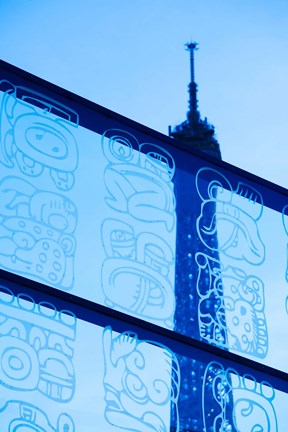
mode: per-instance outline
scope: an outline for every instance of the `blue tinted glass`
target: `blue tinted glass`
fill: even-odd
[[[65,309],[59,310],[50,302],[36,303],[31,294],[14,294],[11,289],[2,285],[0,301],[1,309],[0,344],[0,419],[3,430],[47,431],[51,432],[94,431],[96,426],[102,431],[131,430],[137,432],[158,430],[163,431],[240,431],[259,430],[275,432],[285,430],[286,418],[287,394],[268,382],[265,375],[258,371],[256,379],[249,367],[243,374],[243,366],[205,353],[199,354],[191,345],[185,353],[172,350],[167,344],[154,340],[152,331],[147,339],[138,336],[134,327],[124,332],[115,331],[110,325],[104,327],[78,318],[75,313]],[[92,320],[99,320],[96,311]]]
[[[287,367],[284,340],[288,321],[287,261],[288,209],[287,193],[226,164],[209,160],[180,149],[169,139],[69,94],[60,93],[51,86],[24,80],[21,74],[9,72],[4,67],[0,80],[0,265],[3,269],[161,326],[285,371]]]
[[[197,280],[195,284],[199,300],[198,323],[201,338],[229,350],[266,363],[280,369],[287,370],[285,365],[282,339],[283,323],[287,322],[286,300],[287,284],[285,278],[287,264],[285,226],[285,206],[282,213],[281,197],[275,193],[275,200],[280,199],[277,210],[264,205],[269,199],[270,193],[258,184],[254,184],[243,178],[237,178],[214,168],[203,167],[197,172],[195,181],[197,193],[201,203],[196,225],[198,248],[195,254],[195,260],[198,271]]]
[[[58,102],[26,88],[19,89],[12,85],[1,97],[2,133],[1,184],[0,182],[2,227],[0,263],[2,268],[106,305],[173,329],[175,263],[176,215],[173,182],[175,166],[172,156],[162,147],[155,144],[141,143],[130,133],[116,129],[107,130],[102,136],[79,126],[77,114]]]
[[[0,328],[0,384],[1,388],[0,405],[0,421],[3,431],[34,430],[71,432],[75,430],[73,419],[66,411],[66,407],[75,397],[76,384],[75,379],[76,375],[75,368],[76,318],[73,313],[66,310],[57,310],[51,303],[43,302],[37,304],[31,296],[24,293],[15,296],[11,290],[1,285],[0,300],[1,321]]]

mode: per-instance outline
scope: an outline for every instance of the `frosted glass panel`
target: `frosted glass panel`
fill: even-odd
[[[78,115],[58,102],[24,88],[18,89],[11,86],[10,90],[1,93],[1,181],[0,186],[2,219],[0,245],[0,264],[3,269],[20,274],[38,281],[140,317],[172,329],[175,304],[174,287],[176,222],[175,199],[173,190],[174,160],[168,152],[155,144],[139,143],[134,136],[124,131],[111,129],[100,135],[78,125]]]
[[[11,289],[2,285],[0,293],[1,318],[0,335],[0,420],[3,431],[30,430],[66,432],[79,431],[91,432],[98,428],[102,431],[132,430],[136,432],[200,430],[211,431],[223,430],[242,431],[247,430],[282,431],[287,423],[287,394],[274,388],[267,380],[254,378],[250,368],[245,374],[238,371],[238,364],[230,362],[230,366],[217,360],[210,361],[204,353],[200,361],[192,346],[185,355],[173,351],[169,346],[153,340],[153,332],[148,339],[141,339],[133,328],[124,332],[114,331],[110,325],[104,327],[81,319],[66,309],[58,309],[50,302],[36,303],[31,295],[23,293],[15,295]],[[97,312],[94,317],[97,322]]]
[[[183,149],[175,141],[98,106],[6,65],[1,62],[0,85],[0,273],[8,272],[27,278],[20,295],[15,295],[6,287],[0,305],[0,386],[0,424],[13,431],[24,429],[64,432],[96,430],[175,431],[253,430],[282,431],[287,423],[284,410],[288,397],[274,384],[281,371],[288,372],[286,346],[288,322],[288,195],[286,191],[229,165]],[[76,317],[81,298],[107,308],[105,325],[97,323],[97,313],[91,323]],[[50,293],[50,300],[39,303],[24,289],[34,280],[35,295],[40,292]],[[136,335],[132,317],[140,318],[142,327],[151,328],[150,339]],[[116,330],[109,321],[115,314],[115,309],[127,315],[117,315],[119,323],[127,322],[127,331]],[[53,298],[64,298],[71,297],[71,308],[55,308]],[[179,334],[201,341],[198,355]],[[246,374],[240,366],[243,358],[262,363],[251,367]],[[187,347],[180,354],[173,351],[171,339],[181,341]],[[207,344],[221,348],[211,361],[207,357]],[[278,370],[268,371],[263,379],[258,376],[263,364]],[[226,363],[229,352],[236,354],[237,361]],[[169,334],[162,344],[162,334]]]
[[[199,244],[195,257],[198,269],[196,288],[199,296],[199,313],[198,318],[200,337],[208,342],[286,371],[285,350],[283,343],[283,333],[288,321],[286,306],[287,291],[286,272],[287,263],[285,225],[286,221],[285,208],[283,212],[272,209],[264,205],[266,197],[258,190],[257,186],[243,180],[232,183],[218,170],[204,167],[197,172],[196,181],[197,192],[201,202],[201,209],[196,223],[196,227]]]
[[[155,424],[165,430],[169,430],[172,414],[177,426],[178,422],[177,400],[179,395],[180,373],[177,358],[170,349],[160,344],[139,340],[134,332],[115,333],[110,326],[103,328],[76,318],[74,314],[66,310],[57,311],[51,303],[36,304],[32,297],[24,294],[14,295],[11,290],[2,286],[0,303],[1,309],[0,342],[0,418],[3,431],[20,429],[54,431],[94,431],[96,427],[104,431],[113,431],[116,427],[128,430],[153,430]]]

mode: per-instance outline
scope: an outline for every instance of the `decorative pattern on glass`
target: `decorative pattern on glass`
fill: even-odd
[[[179,432],[179,420],[177,404],[180,388],[180,373],[178,361],[174,353],[166,347],[156,343],[138,339],[136,334],[125,332],[121,334],[113,335],[111,328],[107,326],[103,333],[103,342],[105,369],[104,374],[104,385],[106,405],[104,415],[108,423],[118,428],[138,432],[168,432],[170,428],[171,418],[173,418],[174,431]]]
[[[108,194],[105,200],[107,205],[113,212],[113,218],[108,218],[102,222],[102,241],[106,255],[102,268],[102,285],[107,305],[138,316],[172,328],[175,304],[174,297],[174,273],[175,249],[170,248],[175,242],[176,223],[175,200],[172,180],[175,169],[174,160],[168,152],[157,145],[145,143],[140,145],[134,136],[124,131],[112,129],[105,132],[102,139],[102,146],[103,152],[109,162],[105,170],[104,179]]]
[[[282,211],[282,221],[285,232],[288,237],[288,204],[286,205],[285,205]],[[288,282],[288,245],[287,243],[286,254],[286,266],[285,277],[287,284]],[[286,312],[288,315],[288,294],[286,297],[285,309],[286,307]]]
[[[265,247],[261,239],[258,227],[258,223],[263,211],[263,203],[262,196],[252,187],[239,181],[236,191],[223,174],[213,169],[203,168],[198,171],[196,178],[196,185],[199,196],[202,201],[201,212],[197,221],[197,232],[201,241],[209,250],[218,252],[219,260],[199,252],[195,257],[199,270],[197,288],[200,297],[199,312],[199,327],[201,337],[214,344],[262,358],[266,356],[268,348],[268,341],[267,326],[264,311],[265,304],[264,297],[264,285],[261,279],[253,272],[265,261]],[[211,314],[211,304],[217,304],[217,311]],[[228,343],[223,336],[225,331],[228,336]],[[240,260],[243,268],[238,267]]]
[[[76,333],[76,317],[70,312],[66,310],[58,311],[51,303],[43,302],[36,304],[32,298],[25,294],[20,294],[16,297],[8,288],[0,286],[0,384],[16,391],[38,391],[49,399],[57,402],[66,403],[72,399],[75,391],[75,376],[73,363],[74,345]]]
[[[0,264],[5,269],[26,275],[36,275],[38,279],[53,285],[68,289],[73,285],[74,263],[74,256],[76,245],[74,234],[77,221],[77,210],[71,199],[56,193],[38,190],[30,183],[25,180],[13,176],[4,178],[0,185],[0,215],[1,220],[0,233]]]
[[[237,371],[231,368],[225,369],[219,362],[212,362],[207,367],[204,375],[202,401],[204,426],[206,431],[216,432],[229,431],[254,431],[277,432],[278,428],[276,415],[273,403],[275,392],[272,386],[267,382],[262,382],[258,383],[253,376],[249,375],[240,376]],[[233,424],[230,423],[227,417],[227,410],[233,403]]]
[[[217,261],[208,256],[201,253],[196,253],[196,259],[199,269],[197,289],[200,297],[199,309],[201,336],[205,338],[212,334],[215,341],[221,342],[226,346],[220,337],[226,330],[228,337],[229,347],[238,351],[252,354],[259,357],[265,357],[267,350],[267,327],[264,312],[264,289],[262,280],[254,276],[248,276],[245,272],[238,268],[230,267],[223,267],[220,261]],[[214,316],[211,315],[211,309],[212,305],[217,305],[217,311],[214,310]],[[205,277],[207,284],[201,283]]]
[[[52,99],[23,87],[16,87],[6,81],[0,81],[0,89],[5,93],[0,93],[0,164],[2,164],[2,178],[0,185],[0,266],[6,270],[34,278],[40,281],[62,289],[71,289],[74,281],[74,258],[76,246],[75,233],[77,222],[77,210],[75,205],[65,194],[74,186],[74,175],[78,162],[78,152],[76,142],[72,132],[78,125],[78,116],[74,111]],[[43,180],[45,191],[38,186],[39,179]],[[46,186],[51,188],[46,191]]]
[[[78,162],[78,152],[76,142],[70,128],[78,126],[78,114],[67,107],[44,95],[23,87],[16,87],[6,81],[0,81],[0,89],[6,89],[1,101],[1,113],[0,162],[8,168],[13,168],[16,164],[22,173],[31,177],[36,177],[42,174],[44,170],[48,171],[52,180],[57,188],[65,191],[71,189],[74,183],[74,175]]]
[[[21,401],[14,401],[14,400],[6,403],[4,407],[0,409],[0,423],[3,431],[24,431],[62,432],[75,432],[75,427],[73,421],[70,416],[65,413],[62,414],[58,417],[57,426],[53,427],[50,423],[46,413],[34,405]]]

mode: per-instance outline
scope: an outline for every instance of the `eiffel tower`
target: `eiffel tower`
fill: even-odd
[[[217,231],[211,238],[210,248],[204,245],[197,235],[196,225],[201,207],[201,201],[196,191],[195,182],[183,188],[186,180],[180,182],[181,186],[174,185],[177,204],[177,234],[176,257],[176,277],[175,282],[176,308],[174,322],[174,330],[198,340],[202,340],[199,329],[199,296],[197,292],[197,284],[208,285],[207,277],[197,281],[199,270],[195,258],[196,253],[201,252],[210,256],[215,262],[219,261]],[[185,45],[190,55],[190,82],[188,86],[189,96],[189,109],[187,113],[187,119],[173,129],[169,125],[169,136],[191,148],[205,153],[217,159],[221,159],[220,147],[215,137],[215,131],[213,126],[209,124],[206,118],[203,120],[198,109],[197,88],[195,76],[194,54],[198,47],[198,43],[192,42]],[[202,396],[203,377],[206,364],[184,356],[180,356],[179,361],[181,373],[181,384],[180,397],[178,403],[181,432],[199,432],[204,430]],[[234,432],[232,417],[233,400],[229,405],[226,413],[228,430]],[[218,299],[211,303],[211,315],[216,314],[221,306]],[[205,411],[213,410],[213,401],[209,407],[205,406]],[[215,209],[211,208],[211,214],[207,217],[212,219]],[[223,341],[227,340],[226,331],[222,336]],[[171,432],[177,430],[172,427]]]

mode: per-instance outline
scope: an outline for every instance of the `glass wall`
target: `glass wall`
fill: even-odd
[[[1,380],[0,413],[1,425],[5,431],[27,430],[52,431],[93,431],[99,429],[105,431],[129,430],[138,431],[247,431],[251,430],[284,431],[287,419],[287,405],[286,382],[257,369],[222,356],[217,352],[205,351],[201,344],[197,346],[170,338],[170,331],[160,335],[154,327],[149,330],[141,328],[141,322],[122,323],[119,317],[111,317],[96,309],[92,313],[87,304],[83,307],[78,305],[74,298],[55,298],[56,307],[51,301],[54,293],[49,290],[36,292],[30,287],[2,279],[0,289],[1,321],[0,332],[1,348],[0,353],[1,363],[0,376]]]
[[[0,422],[9,432],[20,429],[48,431],[116,431],[120,429],[138,431],[285,431],[287,367],[285,344],[288,320],[287,251],[288,219],[288,195],[286,191],[225,163],[180,147],[171,139],[6,64],[0,63],[0,264],[2,279],[0,310]]]

